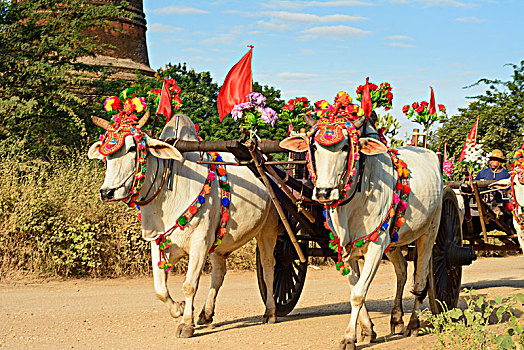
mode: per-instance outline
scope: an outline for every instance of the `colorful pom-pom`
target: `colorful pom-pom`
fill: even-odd
[[[370,237],[369,235],[369,240],[374,242],[378,240],[378,233],[377,231],[373,233],[372,233]]]
[[[204,204],[205,202],[205,197],[201,195],[198,196],[198,201],[200,204]]]
[[[197,210],[196,206],[192,205],[189,207],[189,211],[191,215],[192,215],[196,214]]]
[[[229,221],[230,217],[228,213],[223,213],[221,220],[221,221],[225,223]]]
[[[203,190],[204,188],[204,192],[206,195],[210,193],[211,189],[209,185],[207,184],[205,184]]]
[[[404,194],[409,194],[411,191],[411,189],[409,185],[403,185],[402,192]]]
[[[400,202],[400,198],[398,194],[397,193],[393,193],[393,202],[395,205],[399,203]]]
[[[137,215],[137,218],[140,223],[142,220],[142,216],[140,211]]]
[[[359,248],[363,247],[364,243],[362,239],[361,239],[355,243],[355,246]]]
[[[223,162],[223,160],[221,156],[219,155],[216,156],[216,161],[219,162]]]
[[[225,227],[222,227],[220,228],[218,233],[219,237],[223,237],[225,234],[227,230]]]
[[[403,187],[402,183],[400,181],[398,182],[397,183],[395,189],[397,191],[401,191]]]
[[[210,170],[214,172],[215,170],[216,172],[216,165],[212,164],[211,166],[210,164]]]
[[[182,226],[186,225],[188,221],[187,222],[187,218],[183,215],[178,218],[178,223],[181,227]]]
[[[215,172],[209,172],[208,175],[208,180],[211,182],[215,180],[216,176]]]
[[[230,200],[227,198],[223,198],[222,200],[222,204],[224,207],[228,207],[230,204]]]
[[[392,236],[391,241],[393,242],[397,242],[399,238],[398,235],[398,233],[394,233]]]
[[[217,173],[218,171],[219,176],[223,176],[227,175],[226,169],[225,168],[219,167]]]
[[[400,226],[404,225],[405,221],[405,218],[403,217],[401,217],[397,220],[396,225],[398,227],[402,227]]]
[[[324,226],[327,230],[331,230],[331,229],[328,223],[326,222],[328,221],[324,221]]]
[[[396,216],[395,215],[395,209],[393,208],[391,208],[389,212],[389,216],[392,217]]]
[[[404,211],[406,210],[408,206],[408,202],[404,200],[403,199],[400,203],[399,208],[399,210]]]

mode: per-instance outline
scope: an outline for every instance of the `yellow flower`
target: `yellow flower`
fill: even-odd
[[[144,108],[142,103],[141,100],[137,97],[136,97],[132,99],[132,103],[136,106],[136,110],[139,114],[140,113],[142,112]]]

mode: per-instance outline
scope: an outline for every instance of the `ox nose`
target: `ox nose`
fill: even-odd
[[[101,189],[100,192],[100,197],[102,201],[105,201],[113,199],[114,197],[115,190],[113,189]]]
[[[317,188],[315,189],[316,199],[319,200],[325,200],[329,199],[332,189],[330,188]]]

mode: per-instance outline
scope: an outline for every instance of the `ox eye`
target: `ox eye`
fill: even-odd
[[[347,152],[349,149],[349,144],[348,146],[347,144],[343,146],[342,150],[343,152]]]
[[[134,145],[130,147],[128,151],[129,152],[136,152],[136,146]]]

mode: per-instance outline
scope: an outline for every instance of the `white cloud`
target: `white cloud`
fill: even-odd
[[[455,21],[465,23],[481,23],[487,21],[484,19],[480,19],[476,17],[459,17],[461,18],[456,18]]]
[[[152,33],[172,33],[183,30],[183,28],[175,27],[172,26],[159,23],[153,23],[149,25],[148,31]]]
[[[200,41],[200,44],[205,45],[230,44],[234,43],[237,39],[239,35],[245,32],[244,26],[235,26],[230,29],[229,33],[225,33],[214,35],[216,36],[209,37]]]
[[[355,16],[340,14],[336,14],[323,16],[319,16],[314,14],[302,13],[291,12],[283,11],[278,11],[274,12],[262,12],[259,14],[265,16],[269,16],[272,18],[279,18],[287,21],[291,21],[307,23],[323,23],[346,22],[351,22],[358,21],[367,20],[367,18],[359,16]]]
[[[301,49],[299,53],[299,55],[307,56],[312,55],[316,54],[315,53],[315,51],[311,49]]]
[[[361,29],[342,25],[336,26],[327,26],[313,27],[302,31],[302,33],[312,37],[321,36],[326,36],[332,38],[336,38],[340,39],[345,38],[358,38],[366,34],[372,33],[370,31],[366,31]]]
[[[470,8],[475,6],[477,5],[470,3],[465,2],[467,1],[451,0],[418,0],[416,1],[426,4],[424,5],[428,7],[443,6],[447,6],[465,8]]]
[[[291,27],[289,24],[285,23],[279,23],[274,21],[268,22],[266,22],[261,20],[257,22],[258,27],[260,27],[270,31],[285,31],[290,29]]]
[[[167,6],[169,7],[165,7],[156,9],[151,9],[146,12],[159,15],[180,14],[203,14],[208,13],[208,11],[195,8],[186,7],[172,6]]]
[[[285,79],[308,79],[318,77],[318,74],[308,73],[297,73],[287,72],[284,72],[277,74],[277,77]]]
[[[394,35],[386,37],[386,39],[391,40],[400,40],[411,41],[415,41],[415,39],[409,36],[403,35]]]
[[[404,43],[400,42],[391,42],[387,45],[395,47],[410,48],[416,47],[414,46],[416,45]]]
[[[272,0],[263,6],[270,8],[280,8],[295,9],[309,7],[326,7],[349,6],[370,6],[375,5],[369,1],[351,0],[344,0],[322,1],[300,1],[278,0]]]
[[[308,95],[313,93],[311,91],[303,90],[289,90],[287,91],[283,91],[282,94],[287,95],[296,95],[294,96],[303,95]]]

